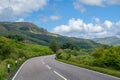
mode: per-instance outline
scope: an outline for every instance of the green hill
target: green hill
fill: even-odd
[[[48,47],[44,46],[36,45],[37,44],[24,43],[14,40],[3,37],[0,36],[0,80],[8,80],[6,79],[7,77],[7,73],[8,75],[7,70],[7,62],[10,61],[11,65],[11,71],[13,71],[17,66],[15,64],[15,60],[18,60],[18,65],[21,65],[26,59],[37,56],[46,55],[52,54],[52,52]]]
[[[38,56],[46,54],[49,54],[53,52],[46,46],[43,46],[35,44],[29,43],[25,43],[10,39],[3,37],[0,36],[0,59],[12,58],[16,59],[14,58],[20,57],[24,57],[29,58],[34,56]]]
[[[58,44],[61,45],[64,43],[69,42],[75,44],[76,44],[82,49],[94,49],[96,47],[101,46],[100,44],[96,43],[91,40],[87,39],[82,39],[78,38],[70,37],[63,36],[51,33],[42,28],[40,28],[33,24],[28,22],[0,22],[0,35],[4,36],[13,35],[19,35],[25,38],[26,39],[31,41],[32,42],[42,45],[49,45],[51,38],[55,38]]]
[[[113,36],[109,37],[101,38],[96,38],[92,40],[96,42],[98,43],[110,45],[120,45],[120,38]]]

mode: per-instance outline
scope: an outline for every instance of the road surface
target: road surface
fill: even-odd
[[[120,80],[120,78],[115,77],[104,74],[97,72],[89,70],[75,66],[64,63],[57,61],[54,59],[55,55],[50,55],[52,56],[45,56],[33,58],[28,60],[23,64],[15,75],[12,80]]]

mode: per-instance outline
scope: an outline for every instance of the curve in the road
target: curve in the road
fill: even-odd
[[[119,78],[112,76],[97,72],[86,69],[71,65],[57,61],[54,59],[55,55],[51,55],[53,56],[43,56],[30,59],[25,62],[20,68],[15,75],[12,80],[120,80],[120,78]]]

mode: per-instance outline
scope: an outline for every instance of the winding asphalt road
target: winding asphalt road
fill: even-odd
[[[23,64],[15,75],[12,80],[120,80],[120,78],[115,77],[104,74],[97,72],[86,69],[71,65],[57,61],[54,59],[55,55],[50,55],[52,56],[45,56],[33,58],[28,60]]]

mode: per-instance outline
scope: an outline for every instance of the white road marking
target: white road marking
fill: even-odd
[[[22,68],[29,60],[29,59],[23,63],[16,73],[12,79],[12,80],[16,80],[15,79],[19,72]]]
[[[58,61],[58,62],[62,64],[66,64],[72,66],[79,68],[81,68],[88,71],[92,72],[96,74],[96,73],[101,75],[113,78],[118,79],[120,80],[120,78],[118,77],[107,74],[100,72],[92,70],[86,68],[80,67],[73,65],[65,63]]]
[[[119,77],[114,76],[100,72],[99,72],[85,68],[80,67],[76,66],[74,67],[83,68],[81,69],[86,70],[92,72],[96,74],[96,73],[102,75],[113,78],[118,79],[120,79]],[[72,66],[74,66],[73,64]]]
[[[44,59],[41,59],[42,64],[45,64]]]
[[[51,69],[51,67],[47,65],[45,66],[49,69]]]
[[[42,62],[42,64],[45,64],[45,62]]]
[[[68,80],[63,76],[58,73],[59,72],[54,71],[53,72],[65,80]]]

